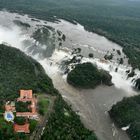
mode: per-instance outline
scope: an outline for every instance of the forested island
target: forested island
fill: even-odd
[[[18,97],[18,93],[17,95],[19,89],[33,89],[37,96],[47,94],[55,97],[55,100],[52,114],[50,114],[44,133],[42,137],[43,140],[49,139],[53,139],[57,140],[59,139],[64,140],[68,139],[73,140],[77,139],[78,140],[88,140],[92,139],[93,140],[97,140],[97,139],[94,133],[85,128],[83,124],[81,123],[80,118],[62,98],[58,91],[54,88],[51,80],[46,74],[44,70],[40,64],[33,59],[26,55],[24,53],[17,49],[1,44],[0,47],[0,75],[1,79],[0,84],[0,95],[1,99],[0,106],[0,134],[1,140],[16,140],[18,139],[27,140],[29,139],[29,135],[25,135],[24,133],[15,133],[13,130],[12,123],[8,123],[3,119],[4,107],[5,102],[9,100],[14,100]],[[15,122],[20,122],[21,124],[24,120],[21,118],[16,118]],[[23,108],[16,108],[20,110],[27,111]],[[19,107],[19,103],[15,106]],[[32,129],[31,127],[31,133],[32,131],[33,127]],[[30,126],[34,126],[34,123],[33,125]]]
[[[126,131],[129,135],[131,139],[132,140],[140,140],[140,95],[137,96],[128,98],[124,98],[120,103],[119,101],[116,105],[115,104],[112,108],[109,112],[109,113],[111,117],[120,128],[124,127],[128,127],[128,129]]]
[[[140,2],[137,0],[115,0],[117,1],[109,0],[86,0],[82,0],[78,1],[70,0],[69,1],[61,0],[59,2],[56,0],[46,0],[48,1],[40,0],[25,0],[21,1],[17,0],[12,1],[10,0],[0,0],[0,9],[7,9],[13,12],[28,14],[41,19],[47,20],[54,21],[61,18],[74,23],[78,22],[83,25],[86,30],[100,34],[117,43],[123,47],[123,50],[129,59],[129,63],[135,68],[140,68],[140,28],[140,7]],[[14,60],[11,67],[7,69],[10,59],[4,58],[8,61],[0,60],[0,63],[4,61],[6,63],[0,67],[4,67],[2,73],[2,79],[0,85],[0,96],[2,100],[11,98],[13,99],[18,95],[14,94],[17,92],[18,88],[16,90],[15,86],[21,88],[24,84],[24,88],[34,88],[38,92],[52,92],[53,95],[56,91],[53,87],[51,81],[41,71],[41,75],[36,73],[33,67],[26,71],[26,76],[30,78],[30,79],[24,77],[25,72],[21,72],[21,68],[23,71],[26,67],[26,63],[20,63],[21,66],[19,70],[14,73],[15,69],[12,67],[16,64]],[[139,108],[140,100],[139,95],[135,97],[127,98],[113,106],[110,112],[110,116],[115,120],[119,127],[123,127],[128,126],[130,127],[127,131],[130,136],[132,140],[140,140],[140,113]],[[42,139],[48,138],[51,136],[56,139],[70,138],[73,136],[67,134],[76,132],[76,137],[77,139],[80,133],[77,133],[77,127],[71,128],[72,124],[66,125],[69,118],[64,121],[64,117],[69,116],[62,113],[69,114],[65,111],[64,103],[61,99],[56,101],[60,106],[53,107],[58,110],[52,118],[54,122],[52,125],[52,121],[48,121],[48,127],[46,127],[44,135]],[[77,73],[79,73],[78,67],[76,70],[71,71],[68,77],[69,83],[77,87],[81,87],[89,88],[90,85],[93,88],[93,79],[90,79],[89,75],[86,75],[86,77],[81,77],[83,81],[79,80]],[[81,125],[80,126],[79,132],[81,131],[85,134],[84,138],[95,136]],[[95,86],[103,82],[96,77],[94,81]],[[65,132],[64,137],[60,134],[61,127],[64,126],[66,130],[70,130],[68,131],[62,131],[62,135]],[[7,139],[13,137],[10,133],[13,131],[6,131],[8,136],[4,139]],[[136,82],[137,89],[140,89],[140,81],[139,78]],[[80,71],[80,74],[84,73],[89,71],[87,70],[83,71]],[[2,135],[5,131],[0,131],[0,136]],[[89,85],[84,81],[89,80]],[[4,86],[7,84],[9,85],[8,87]],[[60,127],[56,127],[59,123]],[[20,76],[18,78],[17,72]],[[5,127],[4,130],[8,130]],[[4,50],[2,48],[1,52]],[[29,71],[32,69],[34,71]],[[6,78],[10,76],[7,80]],[[75,121],[72,123],[75,124]],[[11,59],[13,59],[14,55]],[[14,80],[14,76],[16,77]],[[53,133],[55,130],[55,134]]]
[[[109,73],[105,71],[100,69],[100,70],[94,65],[92,63],[88,62],[87,63],[79,64],[76,65],[74,69],[70,72],[68,74],[67,78],[67,82],[75,87],[84,88],[93,88],[97,87],[97,86],[102,84],[110,86],[111,85],[112,85],[111,79],[112,79],[111,75],[109,75]]]

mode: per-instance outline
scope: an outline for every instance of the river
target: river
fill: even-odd
[[[64,99],[70,104],[71,104],[73,109],[80,115],[81,119],[85,126],[91,130],[94,130],[97,136],[101,140],[129,140],[129,139],[125,132],[115,126],[113,122],[108,115],[108,111],[112,105],[119,101],[124,97],[132,96],[138,94],[138,92],[134,91],[132,87],[131,79],[127,79],[126,70],[131,69],[131,66],[127,64],[127,59],[123,53],[122,48],[118,45],[110,41],[104,37],[91,32],[85,31],[84,27],[78,24],[76,25],[63,20],[58,21],[60,22],[53,23],[40,20],[34,21],[27,15],[20,15],[15,13],[11,13],[4,11],[0,11],[0,43],[5,43],[17,48],[29,55],[38,61],[45,69],[47,74],[52,78],[54,85],[60,92]],[[99,67],[109,71],[112,76],[112,81],[115,85],[110,87],[106,86],[100,86],[95,89],[86,90],[76,89],[66,83],[66,77],[60,69],[60,67],[62,60],[71,58],[72,56],[70,52],[74,48],[80,48],[82,49],[81,53],[84,57],[82,61],[85,62],[89,61],[96,64]],[[40,26],[50,26],[57,30],[58,30],[65,34],[66,38],[61,48],[55,47],[52,51],[46,50],[50,47],[43,45],[41,45],[32,38],[32,33]],[[19,27],[13,23],[13,20],[18,20],[28,23],[32,26],[28,30],[23,28]],[[99,62],[108,51],[114,54],[113,60],[106,63]],[[117,58],[124,57],[124,65],[118,65]],[[94,54],[94,59],[88,59],[89,52]],[[120,50],[123,55],[120,56],[113,50]],[[113,71],[116,67],[119,69],[117,73]],[[28,46],[24,44],[25,40],[29,44]],[[36,47],[33,48],[31,44],[35,44]],[[47,52],[51,52],[50,56],[48,56]],[[137,75],[139,77],[139,70]],[[51,35],[54,33],[51,31]],[[45,50],[47,53],[44,54]]]

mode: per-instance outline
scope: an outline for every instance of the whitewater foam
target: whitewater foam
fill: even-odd
[[[28,47],[25,47],[24,43],[22,43],[26,40],[30,41],[33,45],[35,42],[37,46],[41,45],[37,42],[30,36],[33,31],[36,30],[35,26],[39,24],[44,26],[44,21],[41,21],[36,23],[31,20],[32,19],[27,16],[23,16],[6,12],[6,17],[3,17],[4,13],[5,12],[0,12],[0,18],[5,20],[4,21],[4,22],[8,23],[10,15],[12,17],[10,20],[11,24],[4,26],[3,22],[0,22],[0,43],[1,43],[5,42],[14,47],[19,49],[35,59],[43,66],[49,76],[52,76],[59,72],[61,73],[60,66],[62,61],[73,57],[70,52],[72,48],[67,46],[74,43],[76,48],[76,46],[81,46],[84,51],[85,54],[88,49],[87,53],[91,51],[91,50],[99,53],[98,57],[93,59],[89,59],[86,55],[82,60],[82,63],[87,62],[91,62],[101,68],[107,71],[111,74],[112,78],[112,82],[113,82],[116,88],[121,89],[127,91],[128,95],[133,95],[137,94],[137,92],[133,90],[133,85],[134,83],[132,82],[133,78],[136,78],[140,76],[140,74],[139,70],[135,70],[136,75],[132,78],[127,78],[127,75],[126,70],[130,70],[132,68],[128,65],[118,65],[118,63],[114,61],[109,61],[106,63],[104,63],[100,61],[100,57],[102,57],[102,53],[104,50],[107,51],[115,49],[117,50],[121,50],[121,54],[122,53],[122,49],[117,44],[110,42],[106,39],[105,38],[93,33],[85,31],[83,26],[79,24],[75,25],[66,21],[62,20],[59,21],[61,22],[54,23],[48,22],[47,24],[52,27],[63,32],[66,36],[67,39],[65,43],[63,48],[59,49],[55,49],[51,57],[47,58],[41,58],[39,53],[33,54],[33,50],[31,51],[28,50]],[[15,20],[17,16],[19,16],[21,21],[22,20],[30,23],[31,27],[30,31],[25,31],[16,25],[12,22],[11,21]],[[46,49],[44,48],[48,46],[43,45],[45,46],[41,46],[41,49]],[[115,70],[117,67],[118,71],[116,73]],[[66,78],[66,75],[61,75],[65,78]],[[85,40],[81,39],[85,37]],[[106,47],[102,47],[103,44]],[[123,56],[125,56],[124,53]],[[6,21],[7,18],[7,22]]]

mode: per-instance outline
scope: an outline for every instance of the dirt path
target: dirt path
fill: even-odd
[[[41,135],[42,135],[46,125],[47,125],[48,119],[53,109],[54,102],[55,100],[55,96],[45,95],[44,98],[49,98],[50,103],[49,104],[47,113],[43,116],[41,120],[38,124],[35,130],[31,136],[30,135],[30,140],[40,140],[41,139]]]

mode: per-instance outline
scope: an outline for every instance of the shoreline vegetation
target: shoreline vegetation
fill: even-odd
[[[79,115],[76,114],[71,108],[63,99],[59,93],[55,101],[54,108],[55,112],[50,115],[49,120],[47,124],[43,135],[41,139],[44,140],[48,139],[63,140],[97,140],[97,138],[93,132],[84,127],[85,126],[81,123]]]
[[[127,127],[125,128],[129,127],[128,128],[126,131],[129,136],[130,136],[131,140],[140,140],[140,95],[136,96],[127,98],[125,98],[121,101],[114,105],[113,106],[111,110],[110,109],[109,113],[111,117],[118,126],[120,128]]]
[[[74,24],[79,23],[84,26],[87,31],[92,32],[104,36],[108,39],[115,43],[119,44],[123,48],[123,52],[126,54],[129,59],[129,63],[131,64],[133,68],[140,68],[140,34],[139,36],[140,30],[140,11],[139,9],[140,5],[140,1],[128,1],[120,0],[114,1],[109,0],[105,1],[101,0],[94,0],[96,1],[89,0],[71,1],[73,0],[66,1],[62,1],[58,2],[57,0],[52,1],[52,0],[45,1],[43,0],[38,1],[30,0],[31,1],[25,0],[21,1],[17,0],[12,1],[10,0],[0,0],[0,9],[6,8],[8,10],[12,12],[16,12],[22,14],[28,14],[39,19],[54,21],[60,19],[64,19]],[[139,134],[140,134],[139,108],[140,100],[139,95],[134,97],[126,98],[112,107],[111,111],[109,113],[111,117],[116,123],[120,127],[125,127],[130,124],[130,129],[127,130],[127,132],[130,136],[132,140],[139,140],[140,138]],[[140,90],[140,79],[137,82],[137,86]],[[45,133],[46,137],[49,134]],[[55,119],[56,123],[58,121]],[[136,119],[136,121],[133,120]]]
[[[26,55],[18,49],[14,48],[1,44],[0,47],[0,75],[1,79],[0,86],[0,96],[3,100],[0,104],[0,114],[1,112],[0,119],[0,136],[3,140],[7,139],[15,140],[20,139],[25,140],[29,140],[29,135],[25,135],[24,133],[14,133],[13,129],[12,124],[7,122],[3,119],[4,107],[5,102],[9,100],[13,100],[17,98],[18,95],[16,91],[20,89],[34,89],[35,94],[36,93],[45,94],[51,94],[51,95],[56,97],[55,103],[54,104],[53,111],[49,117],[44,133],[41,139],[43,140],[50,139],[55,139],[55,140],[59,139],[64,140],[68,139],[73,140],[77,139],[78,140],[88,140],[92,139],[93,140],[97,140],[97,139],[94,133],[86,128],[85,128],[80,119],[80,118],[63,99],[59,93],[54,87],[51,80],[46,74],[44,70],[40,64],[30,57]],[[31,122],[32,125],[31,132],[35,129],[33,126],[36,126],[36,122]],[[23,122],[26,121],[21,118],[15,120],[18,122],[25,123]],[[24,112],[24,108],[19,108],[19,110],[23,110]]]
[[[96,66],[91,63],[87,62],[88,63],[78,64],[77,64],[73,70],[69,72],[67,78],[67,82],[71,85],[75,87],[82,88],[86,88],[84,89],[91,88],[96,88],[96,86],[101,85],[101,84],[111,86],[112,84],[111,80],[112,78],[112,77],[108,72],[101,69],[99,70]]]

